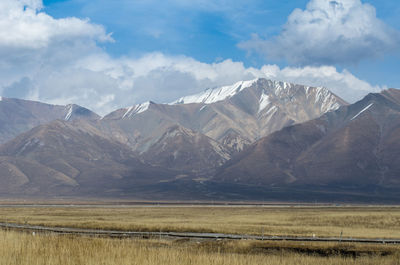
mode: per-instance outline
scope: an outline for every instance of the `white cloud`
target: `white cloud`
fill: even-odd
[[[104,28],[99,25],[92,24],[87,20],[82,20],[74,17],[59,19],[55,19],[45,13],[40,11],[42,7],[42,1],[36,0],[2,0],[0,4],[0,47],[11,47],[14,49],[38,49],[47,47],[54,42],[61,42],[73,39],[82,39],[100,41],[112,41],[111,35],[106,34]]]
[[[184,56],[168,56],[161,53],[150,53],[136,59],[126,57],[122,58],[114,59],[103,53],[84,58],[76,64],[79,69],[86,69],[93,72],[99,73],[110,78],[114,81],[114,87],[108,86],[109,91],[113,91],[116,96],[114,101],[112,102],[113,108],[123,107],[149,100],[163,103],[172,101],[181,96],[197,92],[207,88],[223,85],[230,84],[239,80],[254,78],[255,74],[258,70],[251,68],[245,68],[243,63],[230,60],[209,64],[200,62],[192,58]]]
[[[281,59],[285,58],[292,63],[305,65],[347,64],[353,64],[365,59],[381,57],[386,53],[400,48],[400,33],[377,18],[375,8],[369,4],[364,4],[359,0],[338,0],[334,1],[324,0],[310,0],[305,10],[295,9],[289,17],[280,35],[265,41],[255,34],[251,40],[238,44],[241,48],[263,54],[270,58]]]
[[[105,32],[104,28],[100,25],[93,24],[86,20],[82,20],[74,17],[61,19],[55,19],[45,13],[40,11],[43,6],[41,0],[0,0],[0,78],[1,82],[0,86],[6,86],[10,85],[22,76],[32,78],[35,74],[56,68],[66,67],[73,61],[77,59],[100,50],[96,43],[106,41],[112,41],[110,35]]]
[[[280,68],[275,65],[265,65],[259,69],[253,68],[246,68],[243,63],[227,60],[217,63],[208,64],[197,61],[192,58],[181,56],[169,56],[159,53],[152,53],[136,59],[128,58],[113,59],[102,52],[78,61],[73,67],[62,69],[55,69],[51,72],[46,72],[35,76],[33,81],[35,85],[30,88],[29,98],[58,104],[75,103],[88,107],[101,114],[105,114],[113,110],[149,100],[161,103],[170,102],[182,96],[199,92],[207,88],[231,84],[240,80],[249,80],[256,77],[260,77],[314,86],[325,86],[349,102],[353,102],[361,98],[370,92],[378,92],[383,88],[372,86],[366,82],[357,78],[346,70],[339,72],[333,67]],[[26,85],[26,80],[19,85]]]
[[[376,91],[380,89],[358,79],[346,71],[339,72],[333,67],[280,68],[274,65],[266,65],[259,69],[244,66],[242,62],[227,60],[216,63],[207,64],[185,56],[170,56],[160,53],[150,53],[138,58],[127,57],[113,58],[98,46],[98,42],[111,41],[110,37],[101,26],[77,18],[55,19],[40,11],[42,7],[41,1],[33,0],[28,1],[2,0],[0,7],[0,46],[0,91],[3,96],[17,97],[59,104],[75,103],[89,108],[103,115],[113,110],[149,100],[160,102],[170,102],[182,96],[198,92],[207,88],[231,84],[237,81],[263,77],[312,85],[324,85],[349,101],[354,101],[370,91]],[[3,37],[4,31],[10,36]],[[29,23],[33,27],[26,27]]]

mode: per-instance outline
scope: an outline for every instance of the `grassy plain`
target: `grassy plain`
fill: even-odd
[[[104,264],[111,265],[121,264],[154,265],[158,264],[169,265],[220,265],[224,264],[237,265],[267,265],[278,264],[287,265],[291,264],[302,265],[309,264],[332,265],[371,265],[375,264],[390,265],[400,265],[400,250],[399,246],[375,245],[362,246],[351,244],[326,244],[312,243],[305,245],[301,243],[279,242],[227,241],[209,241],[205,242],[187,241],[168,241],[92,238],[75,236],[67,236],[46,234],[34,235],[26,233],[7,231],[0,231],[0,265],[11,265],[60,264],[79,265],[100,265]],[[353,256],[354,251],[359,254]]]
[[[124,207],[120,206],[72,207],[56,206],[58,207],[0,207],[0,222],[7,222],[24,223],[38,225],[120,230],[143,231],[218,232],[222,233],[280,235],[307,236],[338,236],[342,233],[344,237],[381,238],[400,238],[400,207],[264,207],[258,206],[244,207],[186,206],[142,207],[136,206]]]

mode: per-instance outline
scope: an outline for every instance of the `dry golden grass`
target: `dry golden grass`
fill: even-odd
[[[334,207],[330,208],[318,207],[191,207],[85,207],[59,207],[34,207],[0,208],[0,222],[13,222],[40,225],[103,229],[149,231],[177,231],[233,233],[240,234],[261,234],[263,230],[266,235],[279,235],[310,236],[314,234],[321,237],[326,236],[339,236],[342,231],[344,237],[389,238],[400,238],[400,207]]]
[[[273,250],[277,243],[271,242],[224,241],[220,242],[190,242],[159,241],[149,240],[145,241],[124,239],[113,239],[52,235],[33,235],[25,233],[4,231],[0,231],[0,265],[37,265],[48,264],[55,265],[59,264],[112,265],[120,264],[127,265],[133,264],[142,265],[154,265],[158,264],[169,265],[179,265],[183,264],[198,265],[258,265],[262,264],[266,265],[279,264],[286,265],[293,264],[304,265],[309,264],[332,265],[371,265],[375,264],[390,265],[399,265],[399,248],[392,246],[368,246],[367,249],[373,254],[364,254],[357,258],[344,256],[332,255],[326,257],[314,254],[310,255],[301,254],[286,250]],[[339,248],[351,250],[355,249],[362,250],[366,246],[343,245]],[[288,249],[295,249],[300,246],[293,243],[280,243]],[[339,245],[327,244],[324,249],[336,249]],[[316,244],[311,244],[305,249],[316,249],[321,248]],[[382,252],[388,252],[388,256],[382,256]]]

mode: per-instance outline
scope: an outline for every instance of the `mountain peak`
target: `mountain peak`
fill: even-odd
[[[200,103],[209,104],[224,100],[233,96],[244,89],[250,87],[259,80],[259,78],[247,81],[239,81],[232,85],[219,87],[218,88],[208,89],[203,92],[193,95],[182,97],[175,101],[169,104],[172,104],[170,105],[181,104]]]
[[[268,107],[267,106],[273,107],[272,102],[278,102],[282,106],[293,103],[297,101],[301,102],[301,98],[311,104],[319,108],[320,112],[323,113],[338,109],[342,105],[347,105],[347,103],[333,93],[328,89],[324,87],[314,87],[279,81],[269,80],[260,78],[256,85],[260,92],[259,105],[258,113],[259,113]]]
[[[65,122],[66,121],[83,118],[91,120],[95,120],[100,118],[97,114],[88,109],[78,105],[74,104],[69,104],[65,106],[67,112],[64,117]]]
[[[135,115],[145,111],[149,108],[151,104],[155,104],[153,102],[149,101],[145,102],[140,104],[134,105],[130,107],[125,109],[126,111],[122,117],[122,119],[131,117]]]
[[[320,110],[323,114],[328,111],[335,110],[342,105],[346,105],[347,103],[334,94],[328,89],[324,87],[315,87],[305,86],[286,82],[264,79],[266,78],[259,78],[247,81],[240,81],[232,85],[215,88],[206,90],[200,93],[183,97],[169,104],[171,105],[175,105],[195,103],[210,104],[226,100],[233,97],[247,89],[251,89],[258,90],[259,102],[258,114],[269,106],[271,102],[277,100],[283,103],[292,101],[301,94],[301,96],[314,101],[313,104],[320,106]]]

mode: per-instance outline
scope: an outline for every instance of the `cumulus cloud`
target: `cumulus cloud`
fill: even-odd
[[[334,67],[313,67],[295,68],[287,67],[282,69],[275,65],[265,65],[260,68],[246,68],[243,63],[230,60],[209,64],[200,62],[186,56],[168,56],[161,53],[152,53],[136,59],[128,58],[114,59],[105,54],[92,55],[77,62],[71,67],[63,69],[54,69],[50,72],[44,72],[30,80],[23,78],[12,85],[13,91],[20,91],[26,88],[25,94],[27,98],[58,104],[75,103],[91,108],[100,114],[105,114],[119,108],[150,100],[161,103],[168,103],[182,96],[199,92],[205,89],[224,85],[228,85],[241,80],[249,80],[258,77],[291,82],[313,86],[325,86],[351,103],[361,98],[368,93],[379,91],[383,88],[372,86],[366,82],[357,78],[346,70],[340,72]]]
[[[104,53],[93,54],[75,62],[72,69],[64,70],[56,75],[52,74],[52,78],[47,76],[40,81],[41,86],[37,86],[36,98],[49,101],[57,95],[51,92],[58,82],[63,83],[56,88],[65,94],[58,93],[58,97],[67,98],[69,94],[76,94],[75,102],[88,106],[102,114],[115,109],[128,106],[150,100],[160,103],[168,103],[184,95],[198,92],[210,87],[224,85],[241,80],[253,79],[256,75],[257,69],[244,67],[243,63],[227,60],[217,63],[207,64],[185,56],[169,56],[158,52],[146,54],[138,58],[113,58]],[[103,95],[113,95],[113,97],[108,97],[108,101],[103,101],[103,106],[92,104]],[[79,88],[92,93],[82,97]],[[59,82],[65,79],[65,82]]]
[[[74,17],[59,19],[55,19],[43,12],[40,12],[43,6],[41,0],[2,0],[0,4],[0,47],[11,47],[14,49],[38,49],[47,47],[54,42],[61,42],[73,39],[81,39],[101,41],[112,41],[111,35],[106,34],[104,28],[99,25],[92,24],[87,20],[82,20]]]
[[[43,6],[41,0],[2,0],[0,3],[0,54],[1,58],[0,67],[0,79],[3,85],[9,85],[22,75],[28,78],[30,78],[37,73],[43,72],[45,68],[50,68],[68,66],[70,62],[94,52],[101,50],[97,45],[100,42],[113,41],[111,37],[101,25],[92,24],[89,20],[82,20],[74,17],[70,18],[56,19],[41,11]]]
[[[285,59],[292,63],[306,65],[354,64],[366,59],[381,57],[387,52],[391,52],[400,48],[400,32],[390,27],[376,17],[375,8],[369,4],[364,4],[359,0],[310,0],[305,10],[295,9],[290,15],[280,34],[274,38],[265,40],[256,35],[250,40],[239,44],[240,47],[249,51],[263,54],[270,58],[279,59]]]
[[[228,85],[240,80],[248,80],[258,77],[262,77],[311,85],[324,85],[349,101],[354,101],[371,91],[378,91],[380,87],[374,87],[345,71],[339,72],[333,67],[280,68],[275,65],[266,65],[260,68],[245,67],[243,63],[226,60],[210,64],[201,62],[186,56],[171,56],[156,52],[147,54],[137,58],[127,57],[113,58],[98,46],[101,41],[113,41],[102,26],[94,24],[87,20],[81,20],[76,18],[56,19],[42,12],[42,2],[38,0],[2,0],[0,4],[0,34],[10,33],[7,37],[0,36],[0,53],[2,57],[0,64],[0,94],[4,96],[24,98],[58,104],[76,103],[89,108],[103,115],[118,108],[125,107],[151,100],[161,103],[170,102],[182,96],[199,92],[207,88]]]

